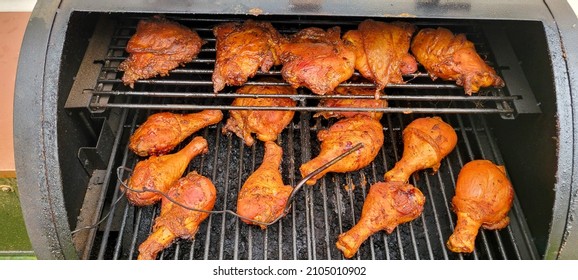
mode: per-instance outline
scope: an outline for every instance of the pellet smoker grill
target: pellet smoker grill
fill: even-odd
[[[212,214],[202,225],[194,240],[179,240],[158,257],[165,259],[342,259],[342,254],[335,246],[336,237],[356,224],[369,186],[380,180],[402,154],[401,130],[414,119],[423,116],[439,116],[454,127],[458,135],[458,147],[444,160],[437,174],[427,170],[416,173],[410,181],[424,193],[426,201],[422,215],[410,223],[399,225],[391,235],[380,231],[365,242],[354,259],[578,259],[577,209],[578,175],[577,99],[578,37],[576,16],[565,1],[372,1],[353,5],[340,1],[237,1],[233,3],[214,1],[41,1],[33,11],[21,49],[15,96],[15,140],[18,183],[27,229],[38,259],[135,259],[138,245],[147,237],[160,206],[134,207],[125,200],[118,184],[130,174],[123,167],[132,168],[139,158],[127,149],[128,138],[147,116],[160,111],[189,112],[205,109],[222,109],[226,117],[235,94],[233,86],[216,95],[212,91],[211,76],[215,60],[215,41],[211,28],[222,22],[256,19],[268,21],[284,35],[304,28],[341,26],[342,32],[354,28],[365,19],[412,22],[419,28],[442,26],[465,35],[475,43],[477,51],[505,79],[505,88],[487,88],[472,96],[465,96],[461,87],[439,80],[432,81],[420,65],[418,73],[403,77],[407,84],[386,86],[385,95],[390,107],[382,109],[385,143],[374,162],[360,171],[343,174],[329,174],[312,187],[303,187],[296,195],[288,215],[265,230],[247,225],[231,214]],[[516,194],[508,228],[497,231],[481,230],[476,241],[476,251],[471,254],[455,254],[444,246],[457,221],[450,205],[458,172],[467,161],[483,158],[505,165]],[[196,60],[170,72],[170,76],[138,81],[133,90],[123,85],[117,67],[127,56],[125,48],[139,20],[158,14],[195,29],[206,42]],[[247,148],[237,136],[221,134],[222,122],[195,133],[209,140],[209,152],[192,160],[188,168],[210,178],[218,189],[214,210],[234,209],[239,188],[263,158],[263,143]],[[316,133],[334,122],[312,118],[315,112],[330,109],[316,106],[321,97],[301,87],[294,97],[298,102],[294,119],[278,138],[285,155],[281,169],[285,183],[295,186],[301,179],[298,167],[320,151]],[[256,77],[281,75],[276,67],[269,73],[259,73]],[[342,86],[372,86],[363,82],[348,82]],[[253,78],[248,84],[261,84]]]

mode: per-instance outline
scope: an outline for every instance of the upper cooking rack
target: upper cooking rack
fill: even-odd
[[[196,59],[182,67],[172,70],[168,76],[135,81],[134,90],[122,84],[122,72],[118,70],[118,65],[127,58],[128,54],[125,50],[127,42],[135,32],[138,21],[149,17],[149,15],[127,15],[117,18],[106,47],[106,53],[100,57],[94,57],[90,63],[98,62],[101,66],[94,86],[82,88],[82,93],[90,92],[91,96],[88,107],[93,112],[103,112],[108,108],[128,108],[166,110],[242,109],[257,110],[288,110],[318,112],[323,111],[377,111],[389,113],[468,113],[499,114],[504,118],[513,119],[520,111],[527,112],[527,108],[518,108],[525,103],[534,103],[532,93],[524,91],[512,94],[508,87],[510,80],[500,74],[502,70],[511,71],[515,66],[498,64],[486,38],[487,31],[478,24],[468,21],[449,21],[439,22],[408,19],[401,19],[414,23],[419,29],[427,27],[445,27],[456,33],[464,33],[470,41],[474,42],[477,52],[505,79],[506,88],[484,88],[471,96],[464,95],[464,89],[453,82],[431,79],[420,64],[417,73],[404,75],[405,84],[389,84],[380,98],[388,100],[389,106],[385,108],[333,108],[318,106],[318,100],[326,98],[353,98],[350,96],[328,95],[321,96],[314,94],[305,88],[299,88],[297,95],[286,95],[238,94],[234,91],[239,87],[227,87],[217,94],[213,93],[212,75],[216,56],[215,40],[212,29],[217,24],[233,21],[241,22],[249,18],[248,16],[225,17],[221,15],[210,15],[190,17],[165,15],[169,19],[174,20],[195,30],[206,41]],[[304,28],[316,26],[326,29],[338,25],[343,33],[356,28],[362,18],[323,17],[317,16],[260,16],[256,19],[268,21],[282,34],[292,34]],[[242,97],[266,97],[291,98],[300,102],[294,107],[278,107],[230,106],[233,98]],[[281,79],[280,66],[275,66],[267,73],[259,71],[246,85],[290,85]],[[352,78],[340,85],[348,87],[375,87],[373,83],[362,78],[356,70]],[[265,76],[278,78],[281,82],[262,82],[257,80]],[[144,98],[142,103],[127,102],[129,96],[139,96]],[[526,80],[521,72],[513,77]],[[373,98],[373,96],[355,96],[354,98]],[[508,50],[508,46],[500,46],[500,49]],[[75,95],[74,88],[70,95]],[[499,44],[505,44],[502,39]]]

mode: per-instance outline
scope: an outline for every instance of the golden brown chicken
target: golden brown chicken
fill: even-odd
[[[328,129],[320,131],[317,135],[318,140],[321,141],[321,149],[318,156],[301,165],[300,170],[302,177],[305,177],[335,158],[346,152],[361,142],[364,146],[338,161],[310,179],[306,183],[313,186],[319,178],[330,172],[344,173],[358,170],[370,164],[377,155],[383,144],[384,140],[383,128],[380,122],[370,117],[362,115],[358,115],[351,118],[346,118],[339,121],[334,124]]]
[[[355,62],[355,68],[364,77],[376,83],[377,87],[375,94],[377,98],[381,90],[390,83],[395,84],[400,84],[404,83],[402,75],[412,73],[417,71],[417,63],[414,58],[409,52],[411,38],[415,30],[415,26],[411,24],[403,22],[396,22],[388,23],[376,21],[369,19],[360,23],[357,30],[351,30],[345,33],[343,37],[348,47],[354,51],[356,57]]]
[[[182,205],[179,205],[163,196],[160,215],[155,220],[151,235],[139,246],[138,260],[152,260],[156,259],[158,253],[172,244],[172,242],[178,238],[193,239],[198,231],[200,225],[209,215],[209,213],[200,211],[191,210],[180,206],[183,205],[189,208],[211,211],[214,206],[216,198],[216,189],[211,180],[193,171],[177,181],[166,194],[172,199]]]
[[[187,27],[166,19],[160,16],[155,16],[151,18],[139,21],[136,32],[129,40],[126,49],[130,56],[119,65],[119,70],[124,72],[122,79],[123,83],[133,88],[135,81],[154,77],[158,75],[163,76],[167,76],[169,71],[192,61],[199,53],[204,42],[196,32]]]
[[[137,206],[144,206],[151,205],[159,201],[163,196],[157,192],[147,191],[152,190],[164,192],[168,191],[171,185],[181,177],[191,160],[198,155],[208,152],[208,143],[203,137],[197,136],[185,147],[176,153],[159,156],[152,156],[147,159],[137,163],[127,184],[126,196],[131,203]]]
[[[140,156],[160,155],[165,154],[171,151],[181,142],[194,133],[205,127],[215,124],[221,121],[223,117],[223,113],[219,110],[205,110],[200,112],[187,114],[178,114],[167,112],[157,113],[149,116],[145,122],[132,134],[129,140],[129,148],[135,153]]]
[[[335,98],[329,98],[325,99],[321,99],[318,105],[320,107],[342,108],[346,107],[359,108],[374,108],[378,109],[387,107],[387,100],[383,99],[367,99],[353,98],[349,99]],[[314,117],[323,117],[327,119],[332,118],[348,118],[357,115],[366,115],[377,120],[381,119],[383,112],[375,111],[322,111],[315,114]],[[352,96],[373,96],[375,93],[375,89],[360,87],[339,87],[334,90],[337,95]]]
[[[399,225],[403,223],[409,222],[416,218],[422,213],[425,200],[424,196],[419,189],[415,188],[413,185],[401,182],[379,182],[372,185],[364,202],[360,219],[355,226],[348,231],[339,235],[336,245],[339,250],[341,250],[346,258],[350,258],[354,256],[364,241],[376,232],[383,230],[390,234]]]
[[[351,77],[354,73],[355,59],[355,54],[350,49],[346,48],[341,38],[339,27],[332,27],[326,31],[320,28],[310,27],[299,31],[291,36],[286,42],[282,43],[280,58],[283,65],[281,71],[283,78],[291,85],[295,88],[303,86],[308,88],[315,94],[323,95],[332,92],[338,85]]]
[[[447,243],[447,247],[454,252],[469,253],[473,252],[475,245],[475,240],[480,227],[490,230],[495,230],[505,228],[509,223],[508,213],[513,203],[514,191],[510,181],[506,175],[504,166],[499,166],[487,160],[473,160],[464,165],[459,174],[456,184],[455,196],[452,200],[453,210],[457,215],[458,221],[453,233],[450,237]]]
[[[394,181],[407,182],[412,174],[417,171],[430,168],[435,172],[439,169],[442,159],[448,155],[455,147],[457,143],[457,135],[453,128],[439,117],[427,117],[423,118],[419,118],[411,122],[403,131],[403,143],[404,145],[402,157],[395,165],[393,169],[389,170],[385,175],[385,181]]]
[[[216,58],[215,67],[212,78],[215,93],[221,91],[226,85],[237,86],[243,85],[249,78],[254,76],[259,69],[265,73],[274,65],[279,65],[280,61],[278,55],[278,51],[281,36],[269,22],[248,20],[241,24],[234,22],[220,24],[212,30],[216,38]]]
[[[423,65],[433,80],[440,78],[444,80],[456,81],[457,85],[463,86],[467,95],[478,92],[481,87],[504,87],[504,81],[498,76],[493,68],[486,64],[476,51],[474,44],[466,39],[465,34],[460,34],[454,35],[450,30],[440,27],[436,29],[428,28],[420,30],[413,40],[411,46],[411,50],[417,59],[419,63]]]
[[[282,216],[289,197],[293,189],[291,186],[285,185],[282,180],[282,176],[279,169],[282,161],[283,149],[273,142],[269,141],[265,143],[265,152],[262,163],[258,169],[245,181],[238,195],[237,206],[237,214],[243,217],[263,223],[269,223]],[[264,230],[267,225],[255,223],[249,220],[241,218],[246,224],[257,224]]]
[[[232,132],[242,139],[247,146],[252,146],[255,140],[251,134],[255,133],[257,138],[262,141],[275,141],[284,128],[292,121],[295,112],[291,110],[229,110],[230,115],[222,131],[223,133]],[[279,107],[292,107],[296,106],[296,101],[289,98],[237,98],[232,102],[231,106]],[[237,93],[246,94],[282,94],[289,95],[296,94],[296,90],[288,86],[243,86],[237,90]],[[260,81],[273,82],[278,80],[269,78],[267,79],[260,79]]]

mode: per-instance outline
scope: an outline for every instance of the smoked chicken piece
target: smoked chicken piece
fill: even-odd
[[[138,260],[154,260],[159,252],[168,247],[178,238],[190,239],[194,238],[201,224],[209,215],[209,213],[200,211],[191,210],[181,206],[207,211],[211,211],[214,206],[216,198],[216,189],[211,180],[193,171],[177,181],[170,189],[167,195],[181,205],[175,203],[163,196],[160,215],[155,220],[151,235],[139,246]]]
[[[275,220],[284,214],[285,207],[293,189],[291,186],[285,185],[282,180],[282,176],[279,169],[282,161],[283,149],[273,142],[269,141],[265,143],[265,152],[261,166],[245,181],[238,195],[237,206],[237,214],[243,217],[263,223],[269,223]],[[242,218],[241,220],[248,224],[256,224],[265,229],[266,225],[256,223]]]
[[[383,99],[363,99],[357,98],[345,99],[329,98],[327,99],[321,99],[319,103],[319,107],[325,107],[342,108],[346,107],[359,108],[386,108],[388,105],[387,100]],[[373,111],[375,112],[365,111],[322,111],[315,114],[314,117],[323,117],[327,119],[332,118],[347,118],[359,115],[366,115],[376,120],[380,120],[384,112]],[[375,90],[371,88],[355,87],[337,87],[334,92],[338,95],[353,96],[374,96]]]
[[[341,39],[339,27],[332,27],[326,31],[320,28],[310,27],[299,31],[282,44],[280,58],[283,65],[281,72],[282,76],[289,84],[295,88],[303,86],[308,88],[315,94],[323,95],[332,92],[338,85],[351,77],[354,73],[355,59],[355,54],[351,50],[347,48]]]
[[[143,157],[153,155],[160,155],[168,153],[189,136],[203,128],[217,123],[221,121],[223,117],[223,113],[219,110],[205,110],[197,113],[183,114],[176,114],[168,112],[157,113],[150,116],[147,119],[131,136],[129,140],[129,148],[138,155]]]
[[[212,78],[215,93],[221,91],[226,85],[237,86],[243,85],[249,78],[254,76],[259,69],[264,72],[268,72],[273,65],[279,65],[280,61],[278,55],[278,51],[281,36],[269,22],[264,22],[248,20],[243,23],[230,22],[218,25],[213,30],[216,40],[216,58],[215,67]]]
[[[339,235],[336,247],[343,252],[345,258],[350,258],[354,256],[364,241],[374,234],[382,230],[386,231],[390,235],[396,227],[401,224],[412,221],[422,213],[425,200],[424,196],[419,189],[410,184],[399,182],[378,182],[371,186],[363,206],[360,219],[355,226],[348,231]]]
[[[504,81],[498,76],[493,68],[486,64],[476,51],[474,44],[466,39],[465,34],[460,34],[454,35],[450,30],[440,27],[436,29],[428,28],[420,30],[413,40],[411,46],[411,50],[417,59],[419,63],[423,65],[433,80],[440,78],[444,80],[456,81],[457,85],[463,86],[467,95],[478,92],[481,87],[504,87]]]
[[[374,82],[377,86],[375,93],[377,99],[381,90],[390,83],[395,84],[400,84],[404,83],[402,75],[417,72],[417,63],[414,58],[409,52],[410,44],[412,35],[415,31],[415,26],[411,24],[402,22],[385,23],[368,19],[360,23],[357,30],[351,30],[345,33],[343,37],[348,47],[354,51],[355,55],[355,68],[363,77]]]
[[[317,135],[319,141],[321,141],[321,149],[318,156],[303,164],[300,168],[301,176],[305,177],[335,158],[348,151],[360,142],[364,146],[338,161],[310,179],[306,183],[313,186],[319,178],[330,172],[344,173],[358,170],[370,164],[375,158],[383,144],[384,138],[383,127],[379,121],[367,116],[362,115],[358,115],[351,118],[346,118],[339,121],[334,124],[328,129],[320,131]]]
[[[251,134],[255,133],[257,138],[262,141],[275,141],[284,128],[292,121],[295,112],[291,110],[230,110],[228,119],[226,124],[222,130],[223,133],[232,132],[242,139],[247,146],[252,146],[255,140]],[[274,98],[237,98],[232,102],[231,106],[279,107],[296,107],[296,101],[289,98]],[[237,90],[237,93],[246,94],[280,94],[289,95],[296,94],[296,90],[288,86],[243,86]],[[259,80],[266,82],[275,82],[275,79],[270,78]]]
[[[510,181],[506,175],[504,166],[499,166],[487,160],[473,160],[464,165],[459,174],[456,184],[455,195],[452,201],[453,210],[457,215],[457,224],[446,245],[451,251],[459,253],[469,253],[473,252],[475,244],[475,240],[480,227],[490,230],[495,230],[505,228],[509,223],[508,213],[513,203],[514,191]]]
[[[129,201],[136,206],[144,206],[151,205],[161,200],[162,195],[156,192],[147,191],[150,190],[160,191],[166,193],[169,189],[183,174],[191,160],[198,155],[208,152],[208,143],[203,137],[197,136],[188,145],[176,153],[159,156],[152,156],[147,159],[137,163],[127,184],[130,189],[126,189],[126,195]]]
[[[119,70],[124,72],[122,79],[123,83],[133,88],[135,81],[154,77],[158,75],[163,76],[167,76],[169,71],[192,61],[199,53],[204,42],[195,31],[176,22],[170,21],[160,16],[157,16],[139,21],[136,32],[129,40],[126,49],[130,56],[119,65]]]
[[[403,143],[404,145],[402,157],[395,165],[393,169],[389,170],[385,175],[385,181],[391,181],[408,182],[409,178],[414,172],[425,169],[432,168],[436,173],[441,164],[442,159],[448,155],[455,147],[457,143],[457,135],[452,127],[446,123],[439,117],[425,117],[419,118],[411,122],[403,131]]]

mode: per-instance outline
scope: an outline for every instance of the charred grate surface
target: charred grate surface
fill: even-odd
[[[359,218],[364,199],[371,184],[383,179],[384,172],[391,169],[402,153],[401,130],[414,119],[425,115],[386,114],[383,118],[385,142],[380,153],[373,163],[359,171],[345,174],[329,173],[313,187],[306,186],[298,192],[291,212],[279,222],[263,230],[256,226],[249,226],[230,214],[212,214],[203,223],[194,240],[179,240],[159,255],[160,259],[282,259],[286,260],[319,259],[343,259],[342,254],[335,246],[338,235],[350,229]],[[477,115],[445,114],[440,116],[455,128],[459,137],[457,148],[444,160],[436,175],[429,170],[418,172],[409,180],[425,194],[426,202],[422,215],[413,221],[399,226],[389,235],[382,231],[375,234],[362,245],[355,259],[533,259],[537,257],[533,243],[529,239],[524,216],[516,200],[510,214],[511,224],[501,231],[481,230],[476,241],[476,251],[471,254],[457,254],[447,250],[445,245],[457,220],[450,206],[457,175],[464,164],[473,159],[485,158],[506,166],[483,116]],[[186,172],[194,170],[212,180],[216,186],[218,195],[214,210],[236,209],[237,194],[244,181],[261,163],[264,150],[263,143],[258,142],[252,147],[246,147],[237,136],[221,134],[222,122],[194,134],[203,136],[209,141],[209,152],[192,160]],[[121,194],[116,174],[110,174],[108,195],[102,215],[113,212],[99,227],[90,254],[91,259],[135,259],[138,254],[138,247],[150,234],[152,225],[160,210],[160,204],[147,207],[135,207],[126,203],[124,198],[112,208],[113,201]],[[316,132],[332,124],[324,120],[311,120],[309,112],[297,113],[292,124],[283,132],[278,141],[284,152],[281,170],[285,184],[295,185],[301,178],[298,169],[301,164],[317,154],[319,150]],[[139,158],[126,148],[126,141],[136,127],[155,111],[124,109],[128,110],[119,151],[115,156],[117,164],[133,168]],[[120,173],[125,179],[128,174]]]
[[[171,71],[169,76],[137,81],[133,90],[122,84],[122,72],[117,71],[118,65],[129,56],[125,49],[128,40],[135,33],[137,22],[147,16],[132,16],[119,18],[111,39],[106,56],[93,59],[103,64],[101,73],[92,92],[93,97],[89,105],[90,111],[101,112],[109,108],[170,109],[188,110],[207,109],[233,109],[229,105],[233,98],[238,97],[235,93],[236,87],[227,87],[216,96],[225,101],[221,103],[210,102],[214,97],[211,78],[215,60],[215,40],[212,29],[215,25],[230,21],[245,21],[248,17],[201,16],[190,17],[182,16],[166,16],[197,31],[206,42],[197,58],[183,67]],[[404,76],[405,84],[396,85],[390,84],[386,89],[383,98],[389,100],[390,106],[379,111],[394,113],[470,113],[499,114],[504,118],[514,118],[516,114],[515,102],[523,97],[519,95],[510,95],[507,86],[501,89],[489,88],[482,89],[472,96],[466,96],[462,88],[454,83],[440,80],[432,81],[425,70],[420,66],[417,73]],[[270,21],[282,34],[292,34],[304,28],[314,26],[326,29],[333,26],[341,26],[342,33],[355,28],[364,18],[269,16],[263,14],[258,20]],[[457,33],[464,33],[475,45],[478,52],[500,74],[501,69],[509,69],[508,65],[498,65],[487,42],[482,28],[479,23],[460,21],[429,22],[407,19],[419,28],[443,26]],[[312,94],[309,90],[301,88],[294,98],[303,101],[293,111],[325,111],[330,109],[317,106],[319,99],[331,97]],[[265,83],[256,81],[259,77],[272,76],[281,79],[280,67],[276,66],[268,73],[258,72],[256,76],[248,81],[247,85],[266,84],[278,84],[287,85],[285,81],[278,83]],[[341,85],[352,87],[374,87],[373,83],[355,78],[361,76],[356,72],[353,78]],[[128,96],[144,97],[147,102],[137,104],[125,102]],[[184,104],[177,101],[165,103],[160,101],[167,97],[188,100]],[[262,108],[243,107],[239,109],[264,109]],[[410,106],[407,102],[413,102]]]

